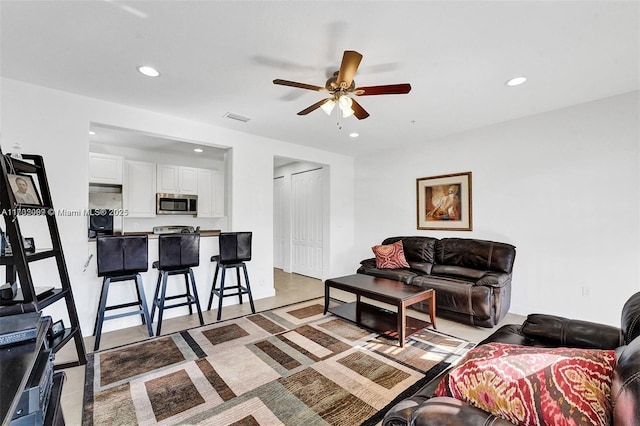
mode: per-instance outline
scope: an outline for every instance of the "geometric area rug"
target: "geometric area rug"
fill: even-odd
[[[315,299],[272,310],[207,325],[88,355],[83,406],[83,425],[247,425],[374,425],[380,422],[388,409],[398,401],[408,396],[467,352],[474,344],[427,328],[411,336],[402,349],[395,340],[329,314],[323,316],[323,299]]]

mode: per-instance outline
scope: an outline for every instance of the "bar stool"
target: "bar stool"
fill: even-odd
[[[192,268],[199,265],[200,233],[185,233],[183,234],[165,234],[159,235],[159,261],[153,262],[152,266],[159,271],[151,314],[152,321],[155,316],[156,306],[159,314],[156,335],[160,336],[164,310],[188,305],[190,315],[194,313],[191,305],[195,305],[199,317],[200,325],[204,325],[194,276]],[[170,296],[166,296],[167,278],[172,275],[183,275],[185,282],[185,293]],[[166,306],[164,301],[185,298],[184,302],[177,302]]]
[[[247,294],[249,299],[252,313],[255,313],[255,309],[245,262],[251,260],[251,254],[252,232],[228,232],[219,234],[219,254],[211,257],[211,262],[217,262],[212,285],[212,289],[209,300],[208,307],[209,311],[211,308],[214,295],[219,298],[218,305],[217,321],[221,320],[222,305],[223,297],[239,296],[239,303],[243,304],[242,295]],[[237,289],[237,292],[229,294],[224,294],[225,286],[226,270],[229,268],[236,268],[237,285],[233,286],[227,286],[226,289]],[[241,286],[240,269],[244,271],[245,286]],[[216,288],[218,274],[221,269],[221,275],[220,286]]]
[[[148,240],[146,235],[137,235],[133,236],[98,236],[96,241],[98,276],[103,277],[103,281],[96,321],[94,327],[95,342],[94,351],[98,351],[103,324],[105,320],[113,319],[133,315],[141,315],[142,324],[146,324],[150,338],[153,333],[140,272],[148,271]],[[109,287],[112,282],[131,281],[135,281],[136,285],[137,301],[107,306],[107,302]],[[135,306],[139,309],[134,311],[105,316],[105,311],[124,308]]]

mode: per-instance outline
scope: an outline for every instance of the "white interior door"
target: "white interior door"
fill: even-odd
[[[284,190],[285,186],[283,177],[279,177],[274,179],[274,242],[273,252],[274,258],[274,268],[284,269],[284,248],[286,231],[285,233],[285,222],[286,218],[284,210]]]
[[[292,215],[292,272],[316,278],[322,279],[323,255],[323,226],[322,203],[323,177],[322,168],[292,175],[291,191]]]

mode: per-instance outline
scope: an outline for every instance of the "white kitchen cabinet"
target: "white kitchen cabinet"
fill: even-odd
[[[198,169],[196,168],[161,164],[157,164],[157,191],[161,193],[180,194],[189,194],[196,195],[198,192]]]
[[[224,172],[215,170],[202,169],[198,169],[198,217],[224,217],[225,213],[224,204],[225,197],[224,176]]]
[[[126,160],[124,164],[123,206],[127,212],[127,217],[155,217],[156,213],[156,186],[157,182],[156,175],[156,164],[138,161]]]
[[[212,195],[213,199],[212,204],[213,213],[213,217],[225,217],[225,175],[224,171],[220,171],[214,170],[212,173],[212,181],[213,191]]]
[[[114,155],[89,152],[89,183],[120,185],[123,183],[123,157]]]
[[[198,169],[197,173],[198,200],[197,217],[213,217],[213,171],[206,169]]]

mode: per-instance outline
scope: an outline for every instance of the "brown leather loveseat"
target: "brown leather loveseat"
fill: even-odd
[[[477,347],[496,343],[541,348],[574,348],[604,350],[615,350],[615,364],[611,378],[610,393],[606,395],[610,404],[611,411],[607,414],[606,423],[615,426],[640,426],[640,336],[640,292],[630,297],[623,306],[621,318],[621,328],[585,321],[568,319],[556,316],[541,314],[530,314],[522,325],[511,324],[502,326],[480,343]],[[465,402],[446,396],[435,396],[438,386],[456,366],[444,371],[420,389],[411,397],[399,402],[384,415],[383,426],[436,426],[455,425],[459,426],[482,425],[505,426],[514,424]],[[540,405],[539,412],[545,411],[538,388],[536,400]],[[588,385],[582,386],[576,381],[577,386],[573,389],[588,389]],[[570,424],[592,424],[582,420]],[[555,397],[558,401],[562,401],[563,395],[559,394]]]
[[[475,239],[451,238],[438,239],[424,236],[388,237],[381,244],[388,245],[402,240],[405,258],[410,267],[397,269],[380,269],[376,267],[376,258],[362,260],[358,273],[401,281],[407,284],[430,288],[436,290],[436,316],[446,318],[467,324],[489,328],[494,327],[507,313],[510,306],[512,273],[516,252],[514,246],[509,244]],[[416,304],[411,307],[428,313],[428,304]]]

